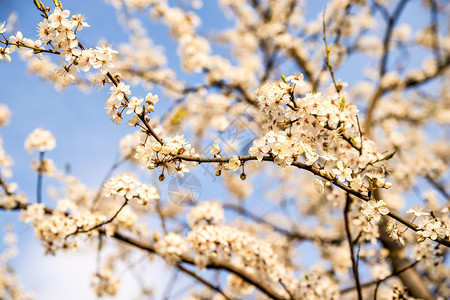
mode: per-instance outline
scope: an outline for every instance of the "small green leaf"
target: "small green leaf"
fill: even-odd
[[[389,160],[390,159],[395,155],[397,150],[394,150],[393,152],[385,156],[382,160]]]
[[[346,97],[342,97],[342,99],[340,103],[339,104],[340,111],[343,111],[345,106],[345,101],[346,103],[345,98]]]
[[[282,79],[284,83],[289,84],[286,79],[284,75],[285,74],[281,74],[281,79]]]

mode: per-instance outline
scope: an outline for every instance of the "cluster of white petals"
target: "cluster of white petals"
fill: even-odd
[[[27,295],[23,290],[22,284],[19,281],[19,279],[13,268],[11,268],[11,260],[17,256],[18,252],[18,248],[17,244],[18,240],[17,236],[12,232],[13,229],[11,225],[6,225],[4,234],[3,239],[0,243],[1,247],[0,258],[0,299],[31,299],[31,295]]]
[[[43,128],[38,128],[31,132],[30,134],[26,139],[24,145],[26,150],[31,153],[35,150],[42,152],[53,150],[56,146],[56,141],[53,135],[50,131],[42,129]]]
[[[266,122],[263,128],[267,131],[264,135],[254,141],[249,153],[256,156],[261,161],[265,155],[274,155],[276,163],[283,166],[290,165],[304,156],[303,164],[312,165],[321,158],[326,161],[336,160],[338,154],[341,159],[333,173],[342,181],[352,181],[352,170],[348,167],[344,169],[343,163],[352,168],[366,167],[369,162],[373,162],[381,158],[372,141],[365,140],[361,142],[357,116],[358,109],[341,95],[337,94],[325,96],[320,93],[307,93],[304,97],[295,98],[295,86],[304,86],[302,74],[294,76],[283,77],[280,81],[266,83],[257,90],[257,101],[260,108],[266,117]]]
[[[12,158],[8,155],[3,147],[3,140],[0,136],[0,176],[9,177],[13,174],[12,173],[10,167],[12,166],[13,162]],[[0,103],[0,128],[7,125],[11,116],[11,113],[7,105],[2,103],[1,105]]]
[[[257,275],[262,279],[267,280],[272,283],[277,283],[280,278],[288,277],[288,270],[281,264],[279,259],[269,243],[263,240],[254,237],[233,227],[228,226],[210,225],[199,225],[192,230],[188,235],[188,240],[193,250],[197,255],[196,259],[199,265],[207,264],[211,260],[223,260],[228,261],[233,258],[237,264],[245,268],[250,272]]]
[[[140,162],[141,166],[149,169],[153,169],[158,166],[164,166],[164,170],[166,170],[169,175],[176,174],[180,177],[183,177],[185,173],[189,172],[189,168],[195,166],[196,162],[182,162],[178,159],[175,158],[180,155],[185,155],[195,157],[199,156],[189,142],[185,139],[183,135],[174,135],[174,136],[163,138],[163,145],[157,141],[153,141],[145,135],[143,138],[145,142],[137,147],[135,157]]]
[[[103,189],[103,193],[106,197],[117,196],[123,197],[128,200],[136,198],[138,203],[143,205],[147,205],[149,203],[153,204],[155,201],[159,200],[160,197],[156,188],[142,183],[137,179],[133,176],[126,174],[120,174],[110,179],[104,186]]]
[[[367,202],[366,202],[361,205],[361,216],[365,218],[369,221],[373,221],[374,223],[378,223],[380,220],[382,215],[386,215],[389,213],[389,209],[386,207],[386,203],[382,200],[374,201],[376,200],[371,200]]]
[[[417,31],[407,24],[396,24],[405,1],[390,15],[392,0],[358,1],[330,0],[326,11],[314,21],[305,22],[306,1],[259,1],[219,0],[220,8],[229,24],[234,24],[217,35],[215,41],[228,51],[222,51],[202,33],[200,14],[202,0],[186,0],[181,6],[170,0],[106,0],[115,6],[130,40],[119,46],[120,54],[107,44],[100,42],[96,48],[85,48],[77,34],[88,26],[82,14],[73,15],[56,0],[54,10],[34,1],[44,20],[38,24],[38,40],[27,38],[20,30],[6,37],[10,24],[0,23],[0,62],[11,61],[11,54],[17,52],[28,61],[28,71],[52,82],[58,90],[73,84],[84,90],[92,83],[108,87],[109,93],[104,107],[111,121],[118,125],[128,116],[127,125],[140,131],[125,137],[120,144],[123,162],[140,164],[144,171],[164,180],[165,174],[183,177],[200,163],[214,165],[232,199],[223,204],[218,200],[196,202],[190,211],[161,196],[155,186],[143,183],[131,173],[121,173],[109,179],[97,193],[70,175],[59,174],[52,159],[42,157],[57,146],[51,131],[37,128],[25,140],[26,151],[40,151],[40,160],[31,161],[32,169],[41,174],[62,181],[64,188],[48,188],[48,194],[58,202],[55,209],[50,208],[46,194],[42,201],[39,188],[37,203],[29,204],[16,183],[6,181],[11,175],[12,159],[7,155],[0,136],[0,209],[21,210],[20,220],[30,224],[48,254],[75,248],[82,242],[111,237],[129,245],[118,248],[117,258],[128,258],[135,248],[146,250],[204,283],[212,278],[206,268],[229,271],[225,285],[194,295],[192,299],[234,298],[338,299],[352,295],[343,290],[352,271],[379,281],[375,290],[382,299],[409,299],[406,288],[395,286],[401,279],[407,287],[409,275],[393,276],[399,261],[406,262],[406,254],[416,262],[410,268],[420,274],[433,295],[448,295],[450,290],[443,284],[449,277],[443,249],[449,245],[450,227],[448,180],[449,144],[433,126],[450,124],[449,89],[445,84],[431,94],[423,84],[448,75],[450,38],[443,36],[438,17],[444,10],[438,1],[422,1],[432,16],[431,24]],[[24,299],[13,273],[6,264],[16,253],[14,236],[6,234],[8,248],[0,253],[0,298]],[[337,77],[352,52],[373,59],[376,67],[364,70],[365,79],[349,87]],[[121,283],[112,265],[101,266],[100,259],[92,285],[98,297],[117,295]],[[175,49],[165,49],[155,44],[145,30],[146,24],[135,15],[148,9],[152,21],[162,23],[176,43]],[[432,54],[423,61],[421,70],[407,70],[403,63],[396,64],[391,54],[405,53],[411,45],[420,45]],[[154,113],[160,96],[149,92],[145,97],[131,94],[130,85],[156,90],[174,101],[164,116]],[[407,210],[405,219],[399,212],[411,190],[422,192],[424,186],[435,189],[436,193],[426,192],[417,197],[425,206]],[[316,265],[306,272],[298,256],[306,240],[318,252]],[[271,81],[282,60],[288,69],[296,68],[304,72]],[[381,16],[388,20],[385,42],[372,31],[379,28]],[[11,114],[6,105],[0,104],[0,128],[8,124]],[[165,53],[177,54],[183,72],[176,72]],[[215,144],[206,148],[203,157],[193,149],[211,137]],[[233,148],[241,139],[250,156],[242,155]],[[387,235],[401,245],[384,248]],[[60,55],[60,63],[56,64],[42,54]],[[191,75],[200,80],[194,85],[180,76]],[[254,189],[259,202],[245,202]],[[225,222],[225,215],[238,216],[231,225]],[[334,45],[322,48],[328,34]],[[300,218],[287,219],[296,207]],[[314,180],[293,172],[315,174]],[[240,178],[223,171],[242,171]],[[371,290],[363,288],[364,297],[372,297]],[[355,102],[363,103],[360,116]],[[352,255],[358,249],[356,265]],[[221,285],[226,277],[217,275]],[[94,69],[96,74],[81,75]],[[284,209],[272,210],[270,204]]]
[[[9,120],[11,116],[11,112],[7,106],[7,105],[3,103],[1,104],[0,105],[0,127],[2,127],[8,124]]]
[[[222,206],[219,201],[209,201],[207,202],[202,202],[197,205],[191,209],[187,216],[188,224],[191,228],[201,224],[212,225],[219,225],[223,223],[224,219],[224,211]]]
[[[105,267],[97,274],[96,274],[91,283],[91,285],[95,292],[98,297],[109,296],[116,296],[117,293],[121,285],[120,278],[114,274],[112,269],[109,267]]]
[[[70,16],[70,11],[62,9],[62,6],[56,6],[52,12],[41,7],[42,10],[46,10],[45,19],[38,24],[37,34],[39,38],[35,40],[24,37],[20,31],[9,37],[4,48],[0,48],[0,61],[4,60],[11,61],[10,54],[18,50],[24,57],[29,58],[36,57],[40,60],[29,60],[29,67],[31,71],[38,74],[43,78],[52,82],[61,89],[72,83],[75,83],[82,87],[86,88],[85,82],[76,77],[78,71],[88,72],[91,68],[98,69],[103,76],[115,67],[113,54],[119,53],[114,50],[108,45],[102,44],[95,48],[84,48],[80,43],[76,36],[83,28],[89,27],[83,15],[78,14]],[[61,61],[59,72],[55,72],[56,66],[45,59],[41,53],[48,52],[59,54],[66,62]],[[4,21],[0,26],[0,33],[6,32]],[[49,64],[38,62],[44,60]]]
[[[155,246],[155,250],[167,261],[173,264],[178,262],[182,257],[188,253],[188,241],[178,234],[173,232],[172,232],[165,235],[165,236],[158,240]]]

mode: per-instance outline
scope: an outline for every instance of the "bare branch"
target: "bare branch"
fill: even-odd
[[[358,299],[361,300],[363,299],[362,292],[360,284],[358,268],[358,265],[355,259],[354,248],[350,230],[349,213],[352,200],[349,194],[347,194],[346,197],[346,202],[344,210],[344,217],[345,229],[349,246],[351,259],[352,263],[352,270],[356,286],[357,293],[358,295]]]

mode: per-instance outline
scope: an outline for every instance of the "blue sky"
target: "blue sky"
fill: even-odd
[[[107,89],[98,92],[94,89],[87,94],[71,88],[61,92],[54,91],[54,86],[26,73],[26,64],[14,53],[12,63],[0,63],[0,103],[6,103],[12,111],[12,116],[9,126],[2,129],[0,133],[4,141],[4,147],[14,160],[13,178],[33,201],[35,193],[36,174],[32,172],[29,165],[32,157],[36,158],[38,154],[28,155],[23,146],[24,140],[32,130],[40,126],[50,131],[56,136],[57,148],[46,155],[53,159],[61,170],[65,164],[70,164],[72,173],[91,187],[96,188],[113,162],[117,160],[119,139],[133,130],[126,128],[125,124],[117,126],[110,122],[104,111]],[[0,212],[0,226],[7,222],[13,222],[20,235],[20,253],[14,264],[28,289],[37,291],[37,299],[95,299],[87,285],[94,270],[95,254],[79,252],[73,260],[63,256],[55,258],[42,256],[43,251],[34,237],[30,227],[16,222],[17,214]],[[80,13],[85,15],[91,27],[83,30],[80,35],[82,42],[93,47],[102,38],[115,45],[126,41],[126,34],[116,21],[114,9],[102,1],[84,1],[66,0],[62,4],[73,13]],[[17,29],[23,32],[25,37],[36,37],[36,24],[42,20],[31,1],[0,0],[0,22],[7,19],[9,14],[14,11],[18,14],[19,22]],[[169,39],[165,28],[145,21],[150,36],[158,44],[169,45],[166,52],[170,63],[179,74],[183,74],[178,65],[172,63],[177,61],[174,41]],[[206,6],[200,11],[204,25],[200,31],[206,33],[221,29],[230,22],[224,18],[217,18],[214,12],[218,9],[215,1],[204,1]],[[202,200],[221,196],[224,190],[219,183],[211,181],[203,185]],[[312,19],[322,12],[325,1],[307,1],[310,6],[307,18]],[[422,15],[416,5],[412,3],[405,14],[408,19],[413,18],[417,24],[429,21],[417,17]],[[340,74],[344,81],[352,81],[359,76],[348,71]],[[157,105],[156,110],[162,112],[170,105],[163,98]],[[141,87],[133,88],[134,93],[143,96],[148,92]],[[351,62],[356,66],[362,62],[360,57]],[[195,83],[195,76],[185,78],[188,82]],[[128,294],[122,289],[122,299],[127,299]],[[155,269],[160,271],[165,268],[160,263]],[[422,56],[418,48],[414,55]],[[128,279],[127,284],[133,285],[132,279]],[[194,174],[201,176],[201,170]],[[52,1],[45,1],[49,6]]]

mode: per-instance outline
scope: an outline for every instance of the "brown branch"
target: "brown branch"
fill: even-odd
[[[321,169],[312,165],[307,165],[303,163],[298,161],[294,161],[291,165],[298,168],[303,169],[312,173],[330,182],[337,187],[354,196],[362,200],[367,201],[373,200],[368,196],[354,190],[348,186],[340,182],[330,175],[326,174],[322,175],[320,171]],[[170,161],[182,160],[195,162],[202,163],[226,163],[230,161],[231,157],[195,157],[189,156],[179,155],[173,157],[167,161],[165,161],[166,163]],[[413,223],[403,218],[397,214],[393,212],[389,212],[387,215],[406,226],[415,231],[419,231],[418,227]],[[238,156],[238,158],[241,162],[252,161],[256,161],[258,157],[249,155],[250,156]],[[450,240],[444,239],[439,237],[434,241],[440,244],[450,247]],[[263,156],[262,161],[274,162],[275,157],[271,156]]]
[[[125,197],[125,200],[121,207],[116,212],[111,218],[92,227],[88,229],[85,229],[77,228],[77,230],[67,235],[65,238],[66,239],[71,236],[80,233],[86,233],[94,230],[99,228],[104,225],[111,223],[118,215],[125,206],[127,205],[128,201]]]
[[[331,43],[335,45],[340,44],[340,41],[342,37],[342,27],[337,27],[336,30],[336,35],[334,41]],[[327,63],[324,63],[318,75],[316,80],[314,82],[313,86],[318,86],[319,84],[320,79],[321,75],[327,68]],[[344,18],[346,18],[350,13],[352,3],[350,3],[345,7],[345,11]],[[349,54],[350,51],[347,50],[347,54]],[[325,19],[324,17],[324,21],[325,23]],[[324,11],[325,13],[325,8]]]
[[[198,281],[206,286],[222,295],[225,299],[230,300],[232,299],[223,292],[219,286],[216,286],[206,280],[194,272],[184,267],[179,263],[175,265],[179,270],[189,275]]]
[[[253,285],[272,299],[281,300],[286,298],[281,295],[272,287],[259,280],[259,278],[235,266],[229,262],[221,261],[212,261],[204,267],[207,269],[225,270],[238,276],[249,284]],[[153,254],[158,254],[153,245],[145,243],[117,232],[113,232],[112,238]],[[7,210],[25,210],[28,206],[28,204],[17,203],[15,207],[11,208],[7,208],[0,204],[0,209]],[[196,266],[194,258],[186,255],[181,258],[180,262]],[[53,214],[54,210],[49,208],[44,208],[45,214]],[[98,225],[98,231],[102,234],[106,234],[106,231]]]
[[[279,281],[280,284],[287,293],[288,294],[290,299],[293,300],[295,299],[292,293],[288,288],[282,281],[280,278]]]
[[[308,65],[307,60],[298,53],[296,48],[289,48],[291,49],[286,49],[287,53],[290,57],[294,59],[294,62],[300,67],[304,74],[306,79],[311,83],[312,89],[313,90],[317,90],[317,84],[313,78],[313,74]]]
[[[217,261],[212,261],[205,266],[206,270],[207,269],[225,270],[238,276],[248,283],[254,286],[268,296],[273,299],[283,299],[285,298],[270,286],[260,281],[257,276],[250,274],[244,270],[242,270],[227,262]],[[157,254],[157,253],[153,245],[145,243],[123,235],[117,232],[112,235],[116,239],[125,243],[136,247],[147,252]],[[192,265],[196,265],[194,259],[186,255],[182,257],[181,262]]]
[[[360,284],[359,276],[358,267],[356,260],[355,261],[354,247],[352,239],[350,230],[349,213],[352,200],[349,194],[347,192],[346,198],[346,202],[344,210],[344,221],[346,234],[349,246],[352,265],[352,270],[354,277],[357,292],[359,300],[363,300],[362,292]]]
[[[446,199],[448,201],[450,201],[450,193],[446,190],[445,186],[436,180],[431,177],[430,175],[426,175],[425,177],[429,183],[435,187]]]
[[[7,40],[0,40],[0,43],[3,43],[5,46],[6,47],[10,45],[14,45],[18,47],[18,48],[22,47],[32,49],[34,50],[34,54],[41,53],[60,54],[61,54],[60,52],[37,47],[27,45],[23,43],[17,43],[11,42]]]
[[[381,78],[386,72],[386,68],[390,49],[389,50],[390,42],[391,38],[395,24],[399,19],[401,13],[409,0],[401,0],[398,4],[394,11],[393,16],[389,17],[387,26],[383,42],[383,53],[379,72],[380,76],[380,80]]]
[[[379,240],[382,244],[383,248],[388,249],[390,261],[393,273],[403,269],[411,264],[411,261],[403,255],[405,250],[403,245],[393,240],[387,233],[387,223],[385,219],[379,223],[379,231],[380,235]],[[408,288],[410,295],[416,298],[425,299],[435,299],[429,290],[427,284],[419,273],[413,268],[409,268],[398,274],[399,279],[401,280],[404,286]]]
[[[127,160],[131,158],[131,156],[128,156],[113,164],[107,172],[102,181],[102,182],[99,187],[93,201],[92,206],[93,207],[100,197],[104,185],[111,176],[114,171],[122,164],[126,162]]]
[[[390,278],[397,276],[407,270],[413,268],[417,265],[419,261],[416,261],[403,268],[391,273],[391,274],[382,279],[376,280],[359,285],[362,287],[360,288],[366,288],[376,284],[379,284],[389,279]],[[340,291],[341,294],[344,294],[352,291],[357,287],[350,287]]]
[[[367,113],[365,126],[365,130],[370,134],[370,129],[372,122],[373,114],[377,103],[381,97],[383,93],[383,89],[381,86],[381,81],[386,72],[386,68],[389,55],[390,51],[389,47],[391,38],[395,24],[403,10],[406,4],[410,0],[401,0],[398,4],[394,11],[393,15],[387,18],[387,25],[383,41],[383,52],[380,64],[379,75],[379,80],[378,87],[374,95],[370,101]],[[385,7],[376,4],[377,7]]]
[[[430,20],[431,22],[430,26],[433,34],[433,42],[432,40],[433,52],[437,63],[439,66],[441,59],[440,51],[439,38],[438,33],[439,33],[438,12],[438,5],[435,0],[431,0],[430,2],[431,10],[431,16]]]
[[[142,113],[138,115],[138,116],[141,121],[142,121],[148,131],[148,133],[154,137],[160,144],[164,144],[164,142],[162,140],[156,133],[152,127],[148,122],[145,117],[145,112]],[[110,72],[107,72],[107,76],[115,86],[118,86],[119,83]],[[126,101],[128,102],[130,101],[128,96],[125,94],[123,94]]]
[[[339,244],[342,240],[341,238],[321,237],[320,238],[314,235],[309,235],[306,233],[302,233],[295,231],[290,231],[268,221],[262,217],[254,214],[240,206],[235,205],[231,204],[225,204],[222,206],[226,209],[229,209],[249,218],[256,222],[266,225],[270,226],[274,231],[284,235],[286,238],[301,241],[309,240],[312,241],[318,241],[321,243]]]
[[[355,140],[351,137],[346,136],[344,133],[339,133],[339,130],[338,132],[340,137],[348,143],[351,147],[355,149],[361,154],[362,154],[362,135],[361,131],[359,127],[359,120],[358,123],[358,127],[360,131],[361,142],[361,146],[358,146]],[[326,124],[324,128],[325,128],[331,131],[338,130],[339,126],[339,124],[338,123],[338,128],[333,128]]]

